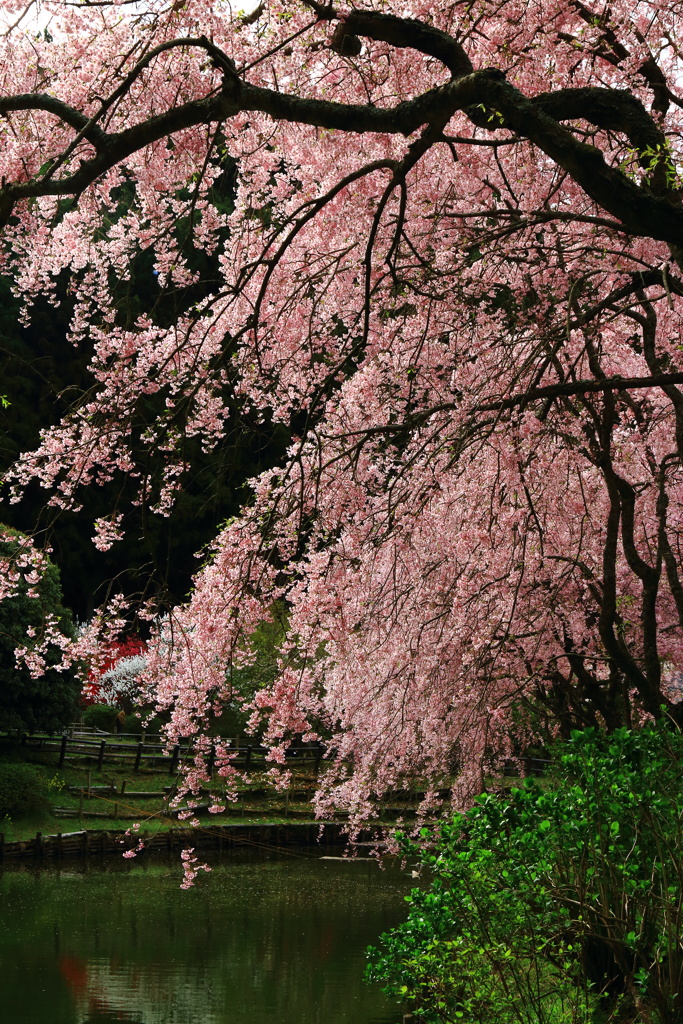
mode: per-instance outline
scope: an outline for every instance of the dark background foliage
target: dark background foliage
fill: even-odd
[[[62,572],[64,600],[81,622],[90,618],[95,607],[105,603],[110,591],[156,599],[160,605],[177,603],[186,597],[198,565],[196,554],[215,536],[217,524],[236,514],[250,495],[245,481],[280,460],[290,439],[287,430],[261,421],[228,395],[232,411],[223,440],[213,452],[203,452],[198,438],[186,438],[186,462],[189,467],[171,517],[155,515],[130,505],[138,483],[120,475],[107,485],[89,487],[83,512],[67,512],[46,507],[46,494],[36,483],[29,486],[19,504],[4,503],[2,519],[10,525],[36,537],[39,544],[49,545]],[[0,392],[8,402],[0,408],[0,475],[22,454],[38,446],[41,430],[59,422],[94,384],[87,367],[92,353],[87,343],[77,348],[67,338],[73,310],[72,294],[78,282],[63,275],[56,283],[55,302],[42,298],[31,307],[29,325],[20,324],[21,302],[12,292],[10,279],[0,277]],[[142,313],[161,326],[168,326],[191,306],[212,293],[218,283],[217,258],[193,246],[193,224],[186,217],[175,228],[190,269],[199,274],[199,282],[184,288],[161,288],[154,273],[154,249],[139,252],[131,262],[129,279],[115,282],[118,326],[131,330]],[[118,508],[125,509],[125,538],[108,552],[99,552],[91,542],[94,520]],[[237,170],[228,157],[224,172],[214,183],[210,196],[219,210],[230,209]],[[140,452],[140,465],[153,487],[164,470],[164,452],[153,457]],[[139,434],[158,412],[151,398],[139,407]],[[125,211],[133,200],[133,191],[123,192],[120,210]]]

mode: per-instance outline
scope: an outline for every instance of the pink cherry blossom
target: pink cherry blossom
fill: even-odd
[[[683,723],[676,682],[683,667],[683,337],[681,9],[673,0],[617,0],[608,7],[555,0],[386,5],[367,0],[343,11],[311,0],[278,0],[245,17],[208,0],[91,5],[42,0],[49,31],[38,36],[21,4],[5,3],[1,14],[0,133],[0,257],[29,318],[37,294],[56,302],[55,279],[70,274],[76,291],[70,338],[91,353],[91,389],[7,474],[14,499],[37,482],[54,508],[87,508],[89,487],[126,477],[140,485],[135,501],[168,516],[188,474],[186,438],[220,449],[236,403],[293,435],[285,460],[256,478],[241,514],[220,529],[187,602],[156,622],[143,680],[160,708],[171,713],[167,742],[194,744],[185,784],[192,804],[213,767],[229,787],[239,778],[228,749],[212,749],[210,719],[236,695],[232,673],[254,662],[253,633],[278,601],[288,608],[288,625],[273,683],[257,692],[250,709],[280,771],[291,739],[324,737],[327,745],[315,806],[322,816],[343,808],[354,826],[373,817],[385,792],[419,782],[426,816],[447,799],[463,803],[501,759],[518,764],[533,737],[596,722],[608,728],[664,713]],[[112,282],[126,277],[137,254],[151,249],[159,284],[177,288],[196,279],[176,229],[192,222],[196,246],[214,254],[220,275],[213,289],[168,327],[145,315],[124,329],[117,320]],[[121,633],[124,612],[114,604],[64,656],[64,664],[98,648],[97,632]],[[119,537],[126,515],[116,507],[93,524],[95,543],[105,549]],[[0,590],[10,600],[23,573],[38,571],[32,548],[24,565],[7,565]],[[238,168],[233,208],[214,200],[229,158]],[[150,490],[145,461],[162,452],[164,477]],[[160,412],[141,430],[139,413],[150,395]],[[17,652],[40,672],[40,649]]]

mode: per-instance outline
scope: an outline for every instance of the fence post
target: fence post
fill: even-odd
[[[58,764],[58,768],[62,768],[64,764],[65,759],[68,740],[66,732],[62,737]]]
[[[251,760],[252,746],[247,744],[246,750],[245,769],[249,768]]]
[[[140,764],[143,748],[143,743],[139,742],[138,744],[135,761],[134,767],[134,771],[137,772],[139,771]]]
[[[169,769],[169,773],[173,774],[176,772],[178,764],[180,747],[179,744],[176,744],[173,749]]]
[[[215,763],[215,744],[212,743],[210,750],[208,762],[208,774],[211,778],[213,775]]]
[[[106,745],[106,740],[101,740],[100,747],[98,757],[98,761],[97,765],[98,771],[102,770],[103,763]]]

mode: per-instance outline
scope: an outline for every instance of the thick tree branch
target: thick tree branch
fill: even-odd
[[[564,89],[535,96],[534,103],[538,109],[558,121],[573,120],[585,120],[602,129],[621,133],[625,135],[637,153],[640,164],[650,172],[657,153],[661,155],[657,163],[662,167],[654,167],[660,173],[655,175],[655,189],[663,194],[667,191],[666,169],[667,139],[638,98],[628,91],[592,87]]]
[[[347,35],[362,36],[387,43],[397,48],[409,48],[441,61],[450,72],[453,78],[472,73],[474,69],[472,63],[464,49],[452,36],[419,20],[363,10],[353,10],[342,19],[333,7],[307,0],[307,5],[313,9],[321,20],[339,21]]]
[[[96,125],[88,127],[90,119],[81,112],[56,97],[43,93],[31,93],[4,97],[0,97],[0,116],[17,111],[43,110],[56,116],[60,120],[78,132],[86,131],[85,138],[98,150],[107,143],[107,134]]]
[[[358,11],[352,16],[370,32],[408,45],[411,34],[425,53],[425,47],[448,58],[451,71],[459,75],[448,83],[388,109],[298,97],[242,82],[232,72],[232,62],[205,38],[177,41],[180,46],[196,46],[209,53],[224,74],[222,90],[206,98],[185,103],[114,135],[105,135],[94,125],[88,126],[89,139],[98,151],[93,159],[82,162],[78,171],[61,179],[7,184],[0,192],[0,224],[6,221],[16,200],[43,195],[77,194],[112,167],[139,150],[181,130],[201,124],[225,120],[241,111],[260,111],[278,120],[355,133],[388,133],[409,136],[425,124],[444,124],[456,111],[481,108],[499,112],[507,128],[530,140],[567,172],[597,204],[617,218],[629,233],[652,237],[677,246],[683,236],[683,210],[641,188],[617,169],[609,166],[599,150],[580,141],[545,110],[553,109],[558,116],[570,116],[585,105],[585,115],[619,125],[640,141],[660,139],[655,125],[648,126],[639,105],[607,90],[563,90],[556,101],[548,94],[535,100],[526,97],[493,68],[465,74],[466,64],[455,41],[448,57],[444,34],[425,26],[421,37],[413,23],[388,16],[373,17]],[[88,123],[87,118],[60,101],[43,95],[0,98],[0,113],[18,109],[47,109],[81,132]]]
[[[615,377],[564,382],[531,389],[525,393],[495,402],[476,407],[483,412],[510,409],[540,400],[592,393],[600,393],[657,387],[665,388],[677,384],[683,384],[683,372],[641,377]]]

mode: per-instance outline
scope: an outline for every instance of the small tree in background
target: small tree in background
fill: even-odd
[[[11,731],[58,730],[70,722],[78,709],[81,684],[72,673],[62,669],[62,649],[60,644],[75,639],[75,630],[70,612],[63,607],[59,571],[44,554],[33,549],[24,535],[5,527],[0,527],[0,558],[6,585],[11,585],[11,594],[0,603],[0,729]]]
[[[139,704],[141,699],[139,678],[146,667],[146,660],[143,654],[124,656],[113,666],[104,673],[100,679],[101,694],[106,701],[122,709],[128,714]]]
[[[82,702],[88,705],[95,704],[112,706],[124,711],[128,715],[145,700],[141,691],[140,678],[146,667],[145,642],[134,637],[123,641],[113,641],[109,652],[99,667],[99,675],[92,669],[82,691]]]

